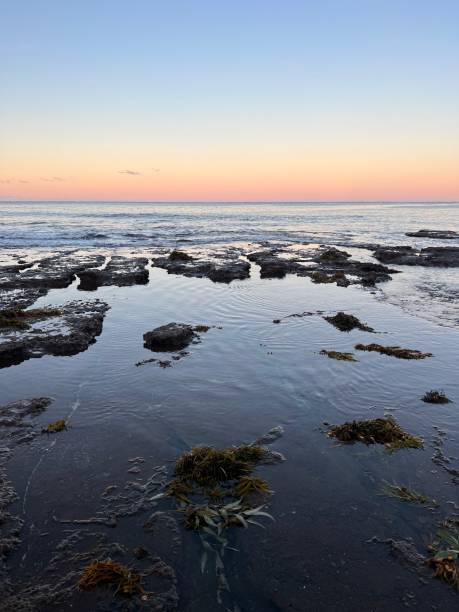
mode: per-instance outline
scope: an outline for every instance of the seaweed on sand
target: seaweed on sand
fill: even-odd
[[[355,357],[353,353],[349,352],[331,351],[325,349],[320,351],[320,354],[323,355],[328,356],[329,358],[341,361],[355,362],[359,361]]]
[[[443,391],[435,390],[427,391],[421,399],[427,403],[438,404],[446,404],[452,401],[447,397]]]
[[[360,343],[355,345],[355,349],[363,351],[374,352],[391,356],[401,359],[423,359],[427,357],[431,357],[433,353],[419,351],[414,349],[408,349],[397,346],[384,346],[374,343],[366,345]]]
[[[30,321],[32,321],[50,317],[58,316],[62,314],[61,310],[54,308],[40,308],[27,310],[11,308],[0,310],[0,328],[28,329],[30,326]]]
[[[361,322],[358,318],[353,315],[345,313],[341,311],[333,316],[326,316],[323,318],[341,331],[345,331],[348,332],[356,328],[364,331],[371,332],[375,332],[375,330],[369,326]]]
[[[62,419],[60,419],[56,421],[49,424],[44,428],[42,429],[42,433],[57,433],[67,429],[67,424],[66,420]]]
[[[85,591],[89,591],[101,586],[109,586],[115,589],[115,593],[119,593],[129,597],[135,594],[143,591],[141,584],[141,577],[138,573],[119,563],[115,562],[110,559],[107,559],[102,561],[96,560],[86,566],[78,583],[78,589]]]
[[[411,503],[421,504],[425,504],[429,502],[429,498],[426,496],[406,486],[394,484],[389,483],[385,481],[382,491],[384,495],[404,501]]]
[[[395,450],[406,448],[423,448],[423,443],[421,439],[405,432],[392,417],[367,420],[347,422],[341,425],[332,426],[329,430],[329,435],[343,442],[363,442],[367,444],[384,444],[390,449]]]

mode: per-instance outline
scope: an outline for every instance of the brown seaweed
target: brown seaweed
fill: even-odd
[[[356,350],[372,352],[377,352],[381,354],[392,356],[401,359],[423,359],[432,356],[432,353],[419,351],[414,349],[408,349],[397,346],[384,346],[374,343],[366,345],[360,343],[354,346]]]
[[[405,432],[392,417],[367,420],[347,422],[341,425],[332,426],[329,430],[329,435],[343,442],[363,442],[367,444],[384,444],[388,447],[394,450],[405,448],[423,448],[423,443],[421,439]]]

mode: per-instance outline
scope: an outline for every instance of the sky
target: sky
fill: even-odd
[[[0,0],[0,199],[182,201],[459,200],[459,0],[155,0]]]

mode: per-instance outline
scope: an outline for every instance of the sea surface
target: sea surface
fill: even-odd
[[[12,578],[21,586],[46,585],[55,578],[48,565],[63,552],[63,541],[80,531],[100,532],[126,550],[123,562],[135,562],[130,552],[139,545],[160,556],[176,570],[180,612],[390,612],[412,608],[424,612],[458,610],[459,595],[446,584],[429,577],[420,580],[414,563],[395,551],[390,542],[408,541],[425,556],[441,521],[459,512],[459,483],[450,470],[459,470],[459,334],[454,317],[455,302],[412,289],[422,283],[444,282],[447,296],[458,282],[458,271],[404,270],[380,292],[354,286],[316,285],[307,278],[262,279],[254,263],[250,279],[225,284],[168,274],[165,270],[150,268],[150,282],[145,286],[102,287],[90,295],[77,290],[78,280],[66,289],[53,289],[36,303],[37,307],[80,299],[103,299],[110,305],[100,338],[87,351],[71,357],[45,357],[0,370],[1,404],[36,396],[54,397],[52,405],[36,419],[38,428],[58,419],[68,419],[69,429],[53,436],[43,435],[17,449],[6,467],[19,497],[9,510],[23,519],[22,544],[8,559]],[[371,249],[355,247],[361,243],[430,245],[439,241],[420,241],[405,237],[403,232],[422,228],[459,229],[459,204],[328,204],[322,205],[1,203],[0,208],[2,255],[69,248],[144,251],[186,240],[181,246],[263,241],[348,243],[354,256],[371,257]],[[131,480],[143,483],[162,465],[171,478],[175,458],[195,445],[230,446],[252,441],[278,425],[285,431],[271,447],[285,456],[284,463],[259,468],[258,474],[267,480],[273,492],[265,508],[276,520],[231,531],[224,563],[229,589],[222,604],[217,601],[217,574],[213,556],[202,571],[202,543],[198,535],[179,526],[180,548],[175,551],[163,523],[151,532],[143,528],[149,512],[121,518],[116,527],[62,523],[101,515],[106,487],[117,486],[121,492]],[[390,452],[378,445],[339,445],[326,435],[327,424],[378,417],[391,414],[407,431],[424,439],[424,449]],[[142,334],[170,321],[214,326],[190,350],[190,354],[164,370],[156,363],[136,364],[155,355],[143,347]],[[356,350],[357,363],[339,362],[320,355],[321,349],[351,351],[357,342],[397,345],[434,353],[432,358],[412,362]],[[38,612],[117,610],[75,590],[70,602],[46,606]],[[377,335],[362,331],[340,332],[322,318],[341,310],[352,313],[378,331]],[[409,486],[437,502],[421,506],[384,496],[386,482]],[[440,407],[424,403],[420,397],[431,388],[443,389],[454,402]],[[177,518],[172,502],[160,499],[154,509]],[[139,473],[131,473],[133,459],[142,457]],[[439,448],[448,461],[433,462]]]
[[[459,230],[459,203],[197,203],[35,202],[0,202],[0,264],[8,262],[8,255],[15,253],[23,254],[66,249],[99,249],[103,252],[153,250],[159,247],[205,247],[253,243],[293,243],[304,242],[334,244],[348,249],[354,256],[371,261],[372,245],[410,245],[418,248],[459,244],[456,240],[445,241],[408,237],[404,233],[424,228]],[[436,269],[402,267],[403,274],[394,277],[392,282],[380,286],[379,297],[399,306],[416,315],[446,326],[459,326],[459,275],[456,269]]]
[[[45,248],[87,246],[132,247],[137,246],[172,246],[177,243],[204,244],[231,243],[235,241],[325,241],[363,243],[432,245],[432,241],[406,238],[403,233],[421,228],[449,229],[459,227],[459,203],[211,203],[26,202],[0,202],[0,247],[41,247]]]

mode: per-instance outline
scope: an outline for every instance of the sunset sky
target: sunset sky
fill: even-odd
[[[459,200],[459,0],[130,0],[0,0],[0,199],[196,201],[205,200]]]

